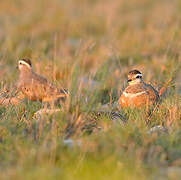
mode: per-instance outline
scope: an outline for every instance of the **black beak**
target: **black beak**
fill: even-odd
[[[16,69],[18,69],[18,66],[16,66]]]
[[[127,81],[128,83],[132,81],[133,80],[129,79]]]

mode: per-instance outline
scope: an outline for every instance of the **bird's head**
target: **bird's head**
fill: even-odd
[[[29,59],[20,59],[18,62],[18,68],[20,71],[25,70],[31,70],[32,68],[31,60]]]
[[[142,73],[140,71],[136,70],[131,70],[128,74],[128,83],[130,84],[134,84],[142,82]]]

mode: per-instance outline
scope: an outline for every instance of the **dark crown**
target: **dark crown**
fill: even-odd
[[[27,63],[32,67],[32,64],[30,59],[26,58],[27,59],[21,59],[21,60],[26,62]]]
[[[130,75],[142,74],[140,71],[136,70],[132,70],[127,74]]]

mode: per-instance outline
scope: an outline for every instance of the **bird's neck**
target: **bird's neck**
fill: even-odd
[[[33,71],[31,70],[33,69],[22,69],[20,72],[20,78],[27,77],[31,75]]]
[[[141,79],[136,79],[131,81],[130,80],[129,85],[134,85],[143,83],[145,82]]]

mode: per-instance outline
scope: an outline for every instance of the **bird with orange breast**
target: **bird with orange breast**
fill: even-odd
[[[123,92],[120,98],[120,104],[122,108],[127,107],[134,107],[139,108],[144,107],[148,107],[152,106],[152,107],[158,103],[160,98],[159,95],[159,94],[156,89],[149,84],[148,84],[143,81],[142,74],[140,71],[136,70],[133,70],[128,73],[128,85],[126,89]]]

